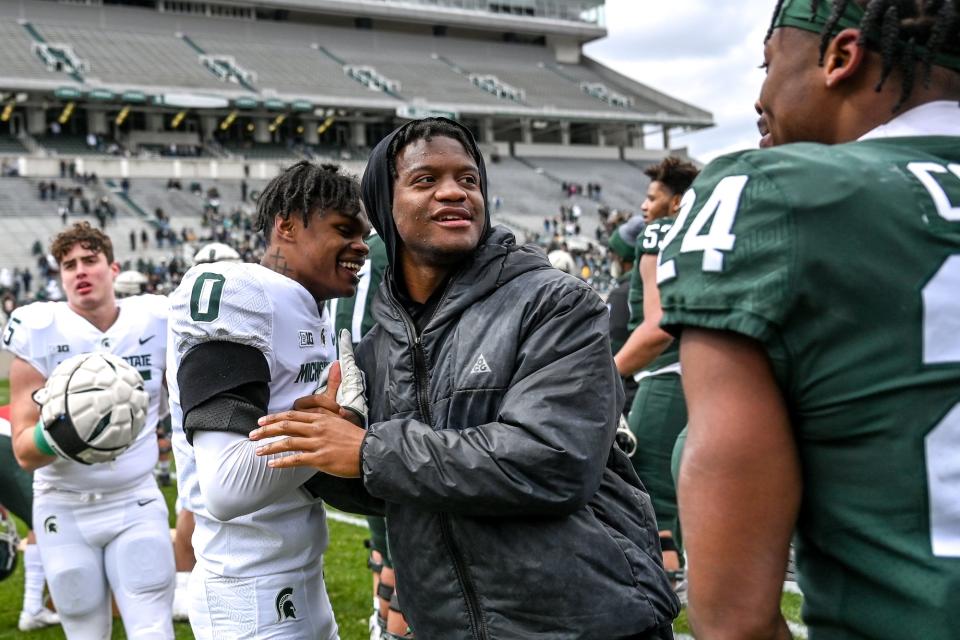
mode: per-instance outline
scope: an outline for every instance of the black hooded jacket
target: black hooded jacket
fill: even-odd
[[[435,309],[419,336],[404,305],[391,267],[372,307],[377,324],[358,347],[358,360],[367,377],[370,425],[361,450],[363,482],[369,494],[384,501],[391,547],[404,611],[420,639],[610,639],[630,637],[670,623],[680,607],[662,567],[656,524],[650,501],[625,455],[612,444],[624,395],[610,354],[607,309],[589,286],[551,267],[542,252],[531,246],[518,246],[509,232],[488,222],[476,252],[450,278]],[[387,246],[392,268],[400,242],[392,217],[392,183],[386,155],[392,135],[374,149],[362,182],[366,211]]]

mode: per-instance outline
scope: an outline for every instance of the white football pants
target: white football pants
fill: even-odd
[[[189,592],[189,618],[196,640],[338,640],[338,629],[325,587],[321,561],[314,567],[298,571],[247,578],[231,578],[218,575],[204,569],[198,564],[191,573]]]
[[[110,594],[114,594],[128,638],[142,640],[169,640],[173,638],[172,606],[175,584],[174,556],[169,531],[167,507],[151,473],[138,487],[115,493],[85,494],[55,490],[42,491],[35,495],[33,509],[36,535],[51,595],[60,616],[64,632],[69,640],[105,640],[111,637],[112,616]]]

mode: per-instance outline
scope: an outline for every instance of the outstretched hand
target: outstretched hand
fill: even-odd
[[[250,433],[249,438],[254,441],[279,436],[287,436],[257,448],[256,455],[263,456],[294,452],[290,455],[278,456],[269,460],[268,465],[273,468],[284,468],[309,466],[334,476],[349,478],[361,477],[360,450],[366,431],[353,423],[325,409],[314,411],[291,410],[259,418],[259,428]],[[323,393],[317,395],[310,398],[322,397]]]

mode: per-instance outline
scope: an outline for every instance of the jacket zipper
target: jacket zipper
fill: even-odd
[[[474,640],[487,640],[488,636],[481,615],[476,592],[472,581],[467,573],[464,560],[453,538],[449,517],[446,513],[440,513],[441,534],[445,545],[453,561],[456,574],[464,595],[471,631],[471,635]],[[390,295],[391,301],[399,312],[409,339],[413,344],[415,370],[414,375],[417,397],[422,418],[432,427],[433,422],[427,395],[427,371],[421,336],[415,333],[412,320],[407,312]],[[437,306],[441,306],[446,296],[446,290]]]
[[[477,596],[473,583],[466,571],[465,563],[453,538],[449,517],[445,512],[440,514],[441,533],[448,551],[454,562],[454,568],[463,592],[468,615],[470,621],[471,635],[474,640],[484,640],[488,638],[485,625],[480,614]]]

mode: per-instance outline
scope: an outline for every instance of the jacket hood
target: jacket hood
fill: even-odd
[[[396,137],[419,121],[411,121],[398,128],[379,142],[372,151],[362,178],[361,187],[362,198],[368,217],[387,247],[388,263],[395,268],[389,271],[395,274],[399,253],[400,240],[392,213],[394,180],[391,175],[389,151],[391,144]],[[458,122],[444,118],[434,118],[462,130],[471,146],[467,150],[475,159],[478,165],[481,191],[484,203],[484,226],[478,249],[483,245],[491,230],[491,224],[487,202],[487,178],[483,156],[471,132]]]
[[[473,254],[451,277],[443,293],[443,300],[424,329],[425,334],[462,314],[465,309],[489,296],[492,292],[524,274],[534,271],[553,268],[543,251],[534,245],[518,245],[511,231],[501,226],[494,226],[481,242]],[[388,266],[384,278],[387,284],[381,287],[372,309],[375,318],[385,331],[395,335],[398,340],[405,340],[407,336],[396,302],[396,287],[393,280],[394,267]]]

